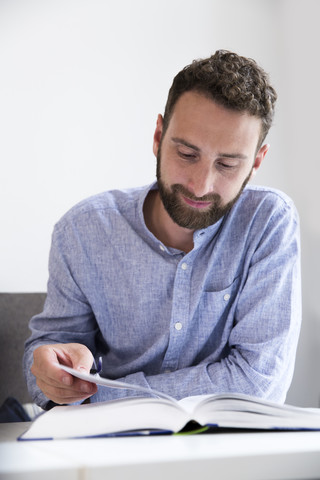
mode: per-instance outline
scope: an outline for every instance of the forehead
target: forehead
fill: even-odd
[[[182,94],[175,106],[166,133],[170,136],[181,136],[195,145],[204,143],[221,144],[225,147],[230,144],[230,148],[241,145],[245,148],[252,148],[256,149],[261,131],[261,121],[260,119],[245,112],[240,112],[223,107],[207,97],[193,91]]]

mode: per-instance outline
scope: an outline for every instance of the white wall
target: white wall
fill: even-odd
[[[66,210],[82,198],[107,189],[127,187],[149,183],[155,178],[155,160],[152,153],[152,136],[157,113],[162,113],[173,75],[194,58],[205,57],[219,48],[226,48],[256,59],[269,73],[280,95],[275,126],[268,137],[272,147],[255,181],[283,189],[293,197],[300,212],[302,226],[303,260],[304,320],[295,377],[288,399],[297,404],[318,404],[319,382],[317,375],[320,307],[317,301],[317,282],[320,266],[317,244],[320,233],[317,208],[317,183],[319,174],[317,136],[319,99],[316,94],[319,35],[316,23],[320,12],[320,2],[314,0],[123,0],[0,0],[0,192],[1,218],[0,253],[0,292],[45,291],[47,278],[47,262],[53,225]]]
[[[274,170],[274,176],[278,176],[279,187],[287,191],[294,199],[300,213],[302,246],[303,321],[294,379],[287,401],[293,401],[298,404],[319,406],[320,394],[320,378],[319,374],[320,358],[320,305],[319,301],[320,251],[319,182],[320,177],[319,132],[320,123],[319,118],[320,105],[319,86],[320,67],[319,58],[320,32],[318,22],[320,14],[320,2],[316,0],[306,0],[298,1],[286,0],[282,2],[282,14],[281,41],[279,51],[281,62],[279,66],[279,92],[282,98],[278,117],[281,140],[281,157],[278,168]]]

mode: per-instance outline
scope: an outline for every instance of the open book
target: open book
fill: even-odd
[[[303,408],[286,405],[281,405],[244,395],[234,394],[205,395],[188,397],[178,401],[167,395],[142,387],[102,378],[98,375],[84,374],[70,368],[61,366],[64,370],[82,379],[113,388],[135,389],[145,395],[138,397],[127,397],[122,399],[90,404],[63,406],[58,406],[42,414],[34,420],[30,428],[18,439],[25,440],[74,438],[99,436],[134,434],[169,433],[181,432],[186,426],[192,425],[196,432],[200,427],[217,428],[279,430],[320,430],[320,409],[312,408]],[[153,394],[156,397],[147,397],[144,393]]]

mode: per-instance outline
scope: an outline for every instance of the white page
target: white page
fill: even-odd
[[[81,372],[70,367],[65,366],[58,363],[59,368],[74,376],[78,378],[95,384],[112,388],[128,389],[133,390],[162,398],[176,403],[178,401],[170,396],[161,392],[151,389],[143,387],[138,385],[122,382],[101,377],[99,374],[92,374]]]
[[[31,426],[19,439],[23,440],[30,439],[75,438],[134,431],[139,432],[154,430],[163,431],[179,431],[188,420],[186,412],[178,407],[177,401],[174,403],[170,400],[141,397],[128,398],[99,403],[63,406],[58,406],[42,414],[33,422]]]

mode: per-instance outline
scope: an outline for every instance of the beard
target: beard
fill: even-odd
[[[181,184],[174,184],[167,188],[161,176],[161,154],[159,149],[157,160],[157,180],[160,197],[165,209],[173,221],[181,227],[196,230],[206,228],[216,223],[229,211],[239,198],[242,192],[249,180],[251,175],[252,169],[244,181],[238,193],[232,200],[225,204],[223,204],[221,196],[216,193],[208,194],[201,197],[197,197],[193,194]],[[201,211],[188,205],[181,199],[181,195],[193,201],[204,202],[211,202],[211,205]]]

